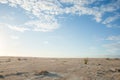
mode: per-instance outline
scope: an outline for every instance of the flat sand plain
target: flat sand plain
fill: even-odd
[[[28,57],[0,57],[0,80],[120,80],[120,59],[116,58],[117,59],[103,58],[88,58],[88,62],[87,64],[83,63],[85,62],[85,59],[83,58],[46,58]]]

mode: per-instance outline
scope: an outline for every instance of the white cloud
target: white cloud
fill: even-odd
[[[104,14],[109,13],[107,14],[111,13],[114,15],[110,16],[109,16],[105,18],[105,21],[104,19],[102,23],[106,25],[106,26],[110,28],[113,27],[120,28],[119,26],[120,26],[119,24],[112,23],[115,21],[119,19],[120,19],[120,15],[119,12],[116,11],[120,9],[120,3],[119,5],[120,1],[120,0],[115,0],[117,1],[112,0],[114,1],[112,2],[107,5],[102,5],[100,8],[101,12]]]
[[[7,27],[13,30],[22,32],[27,31],[30,29],[23,27],[12,26],[10,25]]]
[[[116,41],[120,41],[120,35],[116,36],[110,36],[105,40]]]
[[[15,20],[15,18],[9,15],[5,15],[7,16],[1,16],[0,15],[1,19],[6,20],[11,20],[11,21]]]
[[[112,53],[116,53],[120,52],[120,35],[116,35],[118,36],[110,36],[105,39],[105,40],[112,41],[113,41],[113,42],[106,44],[103,45],[103,46],[107,51]]]
[[[119,19],[120,15],[120,14],[116,14],[118,15],[111,16],[107,18],[103,21],[103,24],[108,24],[118,19]]]
[[[97,0],[60,0],[61,3],[67,3],[71,4],[69,3],[74,4],[80,4],[78,5],[90,4],[96,1]]]
[[[37,20],[35,21],[30,21],[26,23],[25,24],[25,25],[31,27],[29,28],[33,28],[31,29],[35,31],[39,31],[46,32],[51,31],[58,28],[58,26],[59,26],[57,22],[53,21],[47,21],[49,22],[45,21]]]
[[[116,53],[120,52],[120,42],[115,42],[117,43],[112,43],[103,45],[103,47],[105,47],[107,51],[112,53]]]
[[[100,22],[108,26],[109,25],[110,25],[109,23],[113,22],[114,20],[119,19],[119,15],[114,14],[114,16],[106,17],[104,21],[102,20],[104,19],[102,19],[105,14],[108,13],[108,12],[113,14],[113,12],[115,13],[119,8],[120,10],[120,4],[119,6],[120,0],[115,1],[111,1],[111,3],[105,4],[100,3],[103,1],[99,0],[58,0],[60,1],[56,0],[0,0],[0,3],[4,4],[8,4],[12,7],[18,7],[18,6],[22,8],[33,15],[38,18],[38,21],[29,21],[24,24],[23,22],[23,26],[27,24],[27,26],[33,25],[32,26],[34,27],[27,27],[34,31],[43,31],[45,32],[54,30],[58,28],[59,24],[56,18],[56,16],[58,16],[62,14],[69,14],[80,15],[78,16],[83,15],[88,15],[93,16],[96,21],[96,22]],[[22,29],[17,29],[20,27],[9,27],[12,29],[17,30],[23,32],[21,31],[29,30],[27,29],[22,27]],[[98,6],[95,5],[91,6],[91,5],[96,3],[96,2],[102,5]],[[112,27],[114,27],[113,25],[115,24],[111,24],[111,28]],[[70,6],[65,6],[69,4],[70,4]]]
[[[9,2],[6,0],[0,0],[0,4],[1,3],[5,4]]]
[[[100,9],[102,12],[103,13],[108,12],[112,12],[117,10],[120,9],[120,3],[119,5],[120,1],[120,0],[112,0],[114,1],[110,1],[112,2],[106,5],[102,5],[100,8]]]
[[[12,30],[22,32],[31,30],[29,28],[25,27],[17,26],[8,24],[2,23],[0,23],[0,27],[6,27]]]

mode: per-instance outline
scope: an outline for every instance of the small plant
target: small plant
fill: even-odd
[[[88,58],[85,58],[84,60],[84,64],[88,64]]]

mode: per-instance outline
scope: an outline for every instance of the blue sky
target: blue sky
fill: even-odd
[[[111,56],[118,57],[120,54],[120,4],[120,0],[0,0],[0,56],[25,56],[46,57],[113,57]]]

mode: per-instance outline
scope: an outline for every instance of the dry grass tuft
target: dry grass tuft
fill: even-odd
[[[88,64],[88,58],[85,58],[84,60],[84,64]]]

